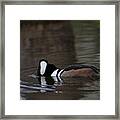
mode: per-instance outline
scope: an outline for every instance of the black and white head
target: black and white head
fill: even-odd
[[[48,64],[48,61],[44,59],[42,59],[42,61],[41,59],[39,63],[40,69],[39,68],[40,72],[39,70],[40,74],[40,75],[44,75]]]

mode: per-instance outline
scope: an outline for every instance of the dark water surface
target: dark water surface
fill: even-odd
[[[36,100],[48,100],[46,99],[53,100],[76,100],[83,99],[96,100],[100,98],[99,93],[100,95],[99,84],[99,80],[94,80],[94,81],[89,79],[81,78],[68,78],[68,77],[63,79],[64,82],[62,83],[54,83],[53,85],[49,85],[43,84],[45,85],[38,85],[40,84],[36,81],[27,83],[29,82],[22,83],[22,85],[26,85],[30,88],[22,88],[21,86],[21,99]],[[32,88],[30,87],[31,85],[32,87]]]
[[[63,83],[59,82],[54,82],[53,78],[41,78],[42,84],[40,85],[38,81],[35,79],[29,76],[30,75],[36,72],[39,60],[43,58],[47,59],[49,62],[54,64],[61,69],[71,64],[81,63],[85,63],[91,65],[95,65],[98,69],[100,66],[100,25],[99,21],[95,20],[93,21],[87,20],[89,21],[21,21],[21,47],[20,52],[21,50],[20,57],[20,77],[21,81],[20,94],[22,100],[99,100],[100,98],[100,78],[93,80],[89,78],[78,77],[70,78],[61,78],[63,79]]]

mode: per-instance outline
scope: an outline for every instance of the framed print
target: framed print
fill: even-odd
[[[2,10],[1,15],[1,40],[2,46],[1,65],[1,118],[6,119],[46,119],[77,119],[95,119],[99,118],[106,119],[113,118],[119,119],[119,99],[118,95],[119,83],[119,68],[118,70],[119,62],[118,58],[119,56],[119,1],[109,1],[38,1],[16,1],[2,2],[1,5]]]

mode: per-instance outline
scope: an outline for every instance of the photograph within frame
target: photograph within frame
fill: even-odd
[[[81,100],[79,99],[86,100],[100,100],[100,20],[21,20],[20,23],[20,71],[21,69],[20,78],[21,82],[20,83],[21,99],[32,100]],[[41,71],[44,67],[44,66],[38,65],[42,63],[47,62],[47,67],[45,66],[45,71],[43,75],[41,75]]]

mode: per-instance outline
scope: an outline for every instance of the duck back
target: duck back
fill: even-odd
[[[96,79],[97,78],[98,80],[99,76],[99,69],[96,67],[92,65],[84,64],[73,64],[75,65],[70,65],[65,68],[64,69],[62,73],[61,72],[61,76],[66,77],[85,77],[93,79]]]

